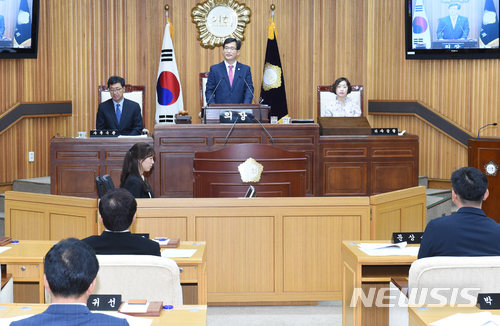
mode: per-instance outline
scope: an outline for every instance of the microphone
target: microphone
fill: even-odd
[[[481,130],[486,127],[489,126],[497,126],[497,123],[490,123],[492,124],[488,124],[482,127],[478,130],[478,134],[477,139],[478,140],[480,139],[479,135]]]
[[[257,104],[259,109],[260,119],[259,124],[262,120],[262,115],[261,106],[260,104],[256,99],[254,95],[254,91],[253,93],[250,87],[244,78],[240,75],[239,74],[239,78],[243,79],[243,80],[245,83],[247,87],[251,93],[253,98]]]
[[[235,125],[239,118],[239,114],[235,116],[237,117],[236,118],[232,126],[225,139],[224,146],[225,148],[226,146],[226,145],[228,138],[232,132],[235,126]]]
[[[222,77],[217,84],[208,101],[207,102],[207,107],[210,106],[210,102],[213,97],[214,96],[217,89],[222,80],[226,78],[224,77]]]
[[[468,35],[465,35],[465,32],[463,28],[461,27],[463,26],[458,26],[460,27],[462,31],[465,36],[463,39],[468,39]]]
[[[443,35],[441,34],[441,37],[443,38],[439,38],[439,34],[442,33],[446,27],[446,24],[441,30],[437,32],[438,36],[437,34],[438,40],[443,39],[444,39]],[[441,19],[439,19],[439,22],[441,22]]]
[[[259,120],[254,117],[253,119],[257,121],[263,129],[267,135],[268,135],[272,142],[272,143],[274,147],[274,140],[273,138],[264,126]]]

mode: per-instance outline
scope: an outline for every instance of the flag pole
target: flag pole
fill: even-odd
[[[273,4],[271,4],[270,8],[272,12],[272,18],[274,22],[274,15],[275,5]]]
[[[164,7],[166,11],[166,17],[168,21],[169,15],[169,5],[167,5],[169,4],[165,5],[165,7]]]

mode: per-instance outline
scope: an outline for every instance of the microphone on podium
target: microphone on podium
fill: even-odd
[[[247,82],[246,81],[240,74],[239,77],[239,78],[243,79],[247,87],[251,93],[253,98],[257,104],[259,109],[260,120],[259,123],[262,121],[262,115],[261,106],[259,102],[256,99],[254,95],[254,93]]]
[[[489,124],[488,124],[482,127],[478,130],[478,133],[477,140],[481,139],[480,138],[480,136],[479,135],[481,130],[486,127],[489,126],[497,126],[497,123],[491,123]]]
[[[210,102],[213,97],[214,96],[217,89],[222,80],[226,78],[224,77],[222,77],[217,84],[208,101],[207,102],[207,106],[210,106]]]

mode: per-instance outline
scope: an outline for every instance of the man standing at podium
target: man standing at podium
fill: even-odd
[[[223,48],[224,61],[218,64],[211,66],[206,85],[205,97],[208,105],[213,104],[251,104],[254,90],[253,85],[251,71],[249,66],[237,62],[237,59],[241,52],[241,41],[234,38],[229,38],[224,41]]]
[[[458,15],[458,10],[461,10],[461,5],[457,3],[452,3],[447,7],[450,15],[440,19],[437,30],[437,40],[446,39],[467,39],[469,32],[469,27],[468,18],[463,16]]]
[[[99,104],[96,120],[96,130],[118,130],[121,135],[142,135],[143,121],[140,107],[138,103],[124,98],[125,88],[125,80],[121,77],[117,76],[113,76],[109,78],[107,83],[110,94],[112,98],[104,102]]]
[[[418,258],[437,256],[500,256],[500,225],[494,220],[486,216],[481,208],[482,202],[488,198],[488,179],[481,171],[472,167],[464,167],[453,172],[451,177],[452,189],[452,199],[459,209],[455,214],[434,219],[428,223],[424,233],[419,251]]]

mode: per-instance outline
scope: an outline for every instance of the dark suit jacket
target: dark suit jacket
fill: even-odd
[[[94,235],[81,240],[93,248],[96,254],[109,255],[150,255],[161,256],[159,244],[155,241],[131,234],[130,232],[116,233],[105,231],[99,236]]]
[[[119,126],[116,116],[114,104],[112,99],[111,99],[99,104],[96,120],[96,130],[103,130],[110,129],[119,130],[120,135],[142,135],[143,121],[139,104],[124,98],[122,113]]]
[[[216,65],[211,66],[207,81],[205,96],[207,101],[211,101],[207,104],[249,104],[252,102],[254,89],[253,86],[251,71],[249,66],[237,62],[236,66],[233,71],[233,84],[231,88],[229,78],[224,61]],[[248,84],[248,88],[243,79],[244,78]],[[219,86],[215,89],[217,85],[220,82]],[[212,96],[215,90],[215,94]]]
[[[115,317],[100,313],[91,313],[86,306],[74,304],[55,304],[49,306],[43,313],[18,321],[10,323],[11,326],[50,326],[85,326],[89,325],[102,326],[125,326],[130,324],[124,319]]]
[[[126,189],[136,198],[154,198],[154,195],[151,188],[151,197],[149,196],[148,192],[144,190],[143,181],[139,178],[133,175],[130,175],[126,180],[122,188]]]
[[[436,256],[500,256],[500,225],[494,220],[487,217],[481,209],[469,207],[462,207],[455,214],[438,218],[430,221],[427,225],[421,243],[418,258],[422,258]]]
[[[453,28],[450,16],[447,16],[440,19],[437,30],[437,39],[454,39],[467,38],[470,28],[469,30],[468,18],[463,16],[458,15],[456,23],[454,28]]]

